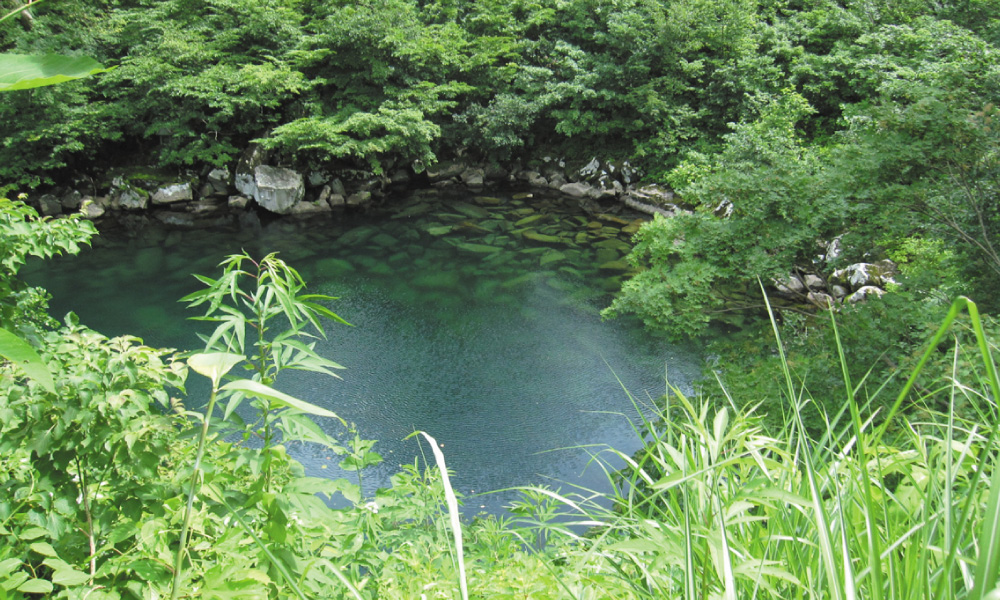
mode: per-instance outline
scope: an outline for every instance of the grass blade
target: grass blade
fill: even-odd
[[[434,438],[426,432],[418,431],[406,438],[419,434],[424,436],[430,445],[440,472],[444,489],[453,535],[459,572],[459,581],[462,600],[468,600],[467,580],[465,570],[462,531],[456,496],[450,483],[444,456]]]

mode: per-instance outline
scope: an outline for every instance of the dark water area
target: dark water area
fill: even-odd
[[[110,232],[79,256],[29,264],[24,279],[50,290],[55,317],[74,310],[85,324],[109,336],[133,333],[152,345],[188,349],[201,347],[196,333],[209,331],[177,299],[202,287],[191,273],[213,276],[224,256],[245,250],[256,257],[273,251],[302,273],[312,291],[339,297],[328,306],[353,325],[328,324],[318,352],[346,367],[340,380],[309,373],[285,373],[276,387],[331,410],[356,425],[362,438],[380,440],[375,448],[386,460],[362,475],[366,492],[386,486],[400,465],[431,454],[414,439],[403,440],[416,429],[426,431],[441,443],[457,491],[467,495],[465,513],[501,513],[516,493],[485,493],[525,485],[608,489],[606,474],[591,458],[596,455],[609,459],[608,446],[629,453],[638,448],[636,405],[647,407],[664,393],[667,380],[685,390],[701,368],[697,351],[652,337],[630,320],[601,321],[599,313],[624,275],[623,256],[636,221],[622,216],[584,214],[572,201],[504,196],[451,197],[429,194],[404,199],[391,212],[281,220],[208,230],[171,230],[150,226],[126,236]],[[321,448],[292,443],[288,450],[315,476],[356,478],[338,469],[336,457]],[[320,419],[322,428],[344,440],[347,435],[340,423]],[[189,393],[196,397],[208,390],[190,375]]]

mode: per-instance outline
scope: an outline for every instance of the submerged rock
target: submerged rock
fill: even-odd
[[[556,236],[544,234],[529,230],[522,233],[523,237],[528,240],[541,243],[555,244],[566,243],[562,238]]]
[[[338,238],[339,243],[346,246],[353,246],[363,243],[378,232],[377,228],[371,225],[363,225],[350,230]]]
[[[412,287],[427,289],[442,289],[449,290],[454,289],[459,286],[460,280],[460,276],[458,272],[454,271],[439,271],[441,272],[419,276],[413,279],[409,282]]]
[[[565,261],[567,257],[562,251],[550,250],[541,256],[539,263],[540,266],[545,266],[553,263]]]
[[[400,219],[416,217],[428,213],[432,209],[431,205],[425,202],[421,202],[408,206],[402,210],[393,214],[390,218],[393,219]]]
[[[489,211],[481,207],[462,202],[455,202],[448,206],[466,217],[481,219],[485,219],[490,216]]]
[[[448,234],[452,232],[454,228],[453,226],[439,225],[433,225],[426,228],[425,231],[430,235],[436,237],[440,237]]]
[[[490,254],[501,251],[502,247],[493,246],[484,244],[466,243],[460,243],[455,246],[463,251],[480,254]]]
[[[347,273],[353,272],[355,268],[352,263],[346,260],[338,258],[327,258],[317,262],[314,269],[318,277],[327,277],[338,276]]]
[[[533,214],[517,220],[514,224],[515,227],[524,227],[542,220],[544,220],[549,216],[545,214]]]

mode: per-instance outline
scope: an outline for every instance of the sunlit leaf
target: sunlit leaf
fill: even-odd
[[[45,542],[36,542],[29,546],[31,550],[35,552],[44,556],[51,557],[56,557],[59,555],[56,551],[49,543]]]
[[[42,359],[29,344],[7,330],[0,329],[0,355],[16,364],[24,371],[27,376],[40,384],[50,393],[55,393],[55,386],[51,374]]]
[[[82,78],[109,71],[94,59],[84,56],[70,56],[51,54],[39,55],[0,54],[0,91],[12,91],[52,85],[63,82]]]
[[[187,362],[191,369],[202,375],[207,377],[212,380],[214,386],[218,386],[220,380],[234,366],[245,360],[244,356],[236,354],[221,352],[214,352],[212,353],[202,353],[196,354],[190,357]]]
[[[40,579],[31,579],[17,587],[17,591],[25,593],[47,594],[53,591],[53,586],[51,582]]]

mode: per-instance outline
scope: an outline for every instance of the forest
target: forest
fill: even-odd
[[[0,266],[0,598],[314,598],[997,598],[1000,593],[1000,482],[995,349],[1000,292],[1000,0],[368,0],[43,0],[7,0],[0,35],[0,197]],[[407,466],[371,498],[352,482],[308,477],[284,447],[294,440],[327,448],[358,474],[382,459],[359,431],[330,437],[309,418],[338,416],[278,390],[279,374],[293,368],[335,377],[339,365],[314,351],[325,321],[343,321],[294,269],[276,256],[233,255],[218,272],[198,275],[204,289],[184,299],[216,327],[202,351],[181,353],[147,346],[137,337],[106,338],[69,315],[61,324],[47,314],[47,293],[17,278],[26,260],[76,252],[98,233],[86,218],[42,218],[27,199],[70,180],[101,178],[111,168],[146,164],[185,174],[230,166],[254,143],[286,166],[381,175],[402,169],[416,174],[457,156],[495,165],[530,164],[546,155],[585,162],[598,153],[633,165],[641,180],[671,189],[684,210],[673,218],[652,218],[633,236],[632,275],[608,303],[604,316],[632,315],[668,339],[699,340],[711,358],[696,396],[673,389],[640,425],[644,448],[634,455],[608,450],[626,468],[607,472],[613,493],[599,498],[526,488],[510,519],[459,519],[444,456],[430,437],[428,461]],[[776,304],[762,292],[793,274],[827,277],[848,265],[889,260],[895,270],[882,296],[829,309]],[[16,57],[87,57],[94,74],[19,90],[10,72]],[[188,377],[211,381],[210,399],[185,398]],[[240,403],[254,407],[256,421],[237,423],[230,417]],[[346,498],[348,507],[332,509],[323,498]]]

